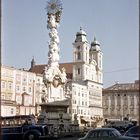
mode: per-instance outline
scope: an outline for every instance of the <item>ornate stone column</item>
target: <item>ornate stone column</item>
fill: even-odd
[[[58,100],[62,100],[65,99],[64,90],[64,85],[67,79],[66,77],[66,73],[65,68],[62,68],[62,70],[59,69],[59,50],[60,52],[59,43],[60,43],[57,29],[60,22],[60,18],[62,11],[62,5],[60,0],[55,0],[57,1],[50,0],[47,5],[46,9],[47,9],[48,20],[47,21],[47,27],[49,30],[49,34],[50,40],[48,43],[49,50],[48,55],[48,65],[45,67],[43,77],[43,81],[47,88],[47,93],[46,97],[48,101],[49,102]]]

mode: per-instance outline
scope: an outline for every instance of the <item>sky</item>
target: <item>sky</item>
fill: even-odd
[[[73,62],[73,47],[72,43],[74,42],[76,34],[80,29],[80,25],[86,33],[88,42],[91,43],[95,37],[100,42],[100,46],[103,53],[103,82],[104,88],[111,86],[117,82],[122,83],[131,83],[138,79],[139,55],[139,0],[62,0],[63,9],[61,17],[60,25],[58,29],[58,32],[60,40],[60,63]],[[47,13],[45,9],[48,0],[2,0],[2,15],[1,19],[2,23],[1,29],[2,40],[1,38],[2,52],[2,64],[8,66],[18,68],[16,69],[22,68],[29,69],[31,60],[32,60],[33,56],[37,64],[48,64],[48,51],[49,31],[47,28]]]

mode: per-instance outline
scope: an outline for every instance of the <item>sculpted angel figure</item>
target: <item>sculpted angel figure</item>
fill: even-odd
[[[52,28],[50,34],[49,32],[50,39],[51,37],[51,42],[56,42],[59,46],[59,38],[57,34],[58,34],[57,30],[54,28]]]
[[[62,83],[65,83],[67,79],[66,76],[66,70],[63,66],[61,75]]]
[[[53,80],[53,77],[52,72],[50,68],[48,69],[46,65],[44,72],[43,79],[45,82],[46,80],[50,82],[54,81]]]
[[[59,55],[57,50],[53,49],[49,51],[48,56],[49,60],[52,62],[58,62],[59,60]]]
[[[54,42],[50,42],[49,48],[50,50],[54,50],[55,49],[59,54],[59,50],[60,50],[56,43]]]
[[[53,15],[51,15],[48,21],[48,28],[51,28],[49,29],[53,28],[57,28],[58,24],[55,19],[55,16]]]

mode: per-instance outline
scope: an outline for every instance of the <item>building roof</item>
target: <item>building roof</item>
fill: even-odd
[[[100,44],[97,40],[95,36],[94,39],[94,40],[95,41],[91,42],[91,46],[96,46],[96,45],[100,46]]]
[[[80,27],[80,31],[78,33],[77,31],[75,42],[87,42],[86,33],[82,28],[83,27]]]
[[[111,91],[118,90],[116,91],[121,90],[126,90],[124,91],[129,90],[139,90],[139,80],[135,81],[135,83],[117,83],[103,90],[106,91],[110,91],[113,90]]]
[[[67,63],[60,63],[59,66],[60,70],[64,67],[66,70],[67,78],[68,78],[72,79],[73,67],[73,63],[71,62]],[[42,65],[36,65],[32,68],[29,69],[30,72],[33,72],[39,74],[43,74],[45,67],[46,66],[48,65],[46,64],[47,65],[44,64]]]
[[[80,27],[80,31],[76,33],[78,34],[75,35],[79,36],[80,35],[81,36],[82,35],[86,36],[86,32],[81,28],[83,27]]]

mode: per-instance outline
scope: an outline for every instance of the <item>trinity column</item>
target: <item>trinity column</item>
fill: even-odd
[[[43,81],[47,88],[47,92],[46,97],[47,102],[50,102],[63,100],[65,99],[64,86],[65,83],[67,79],[66,76],[65,68],[62,68],[62,70],[59,69],[59,54],[60,50],[59,45],[60,43],[57,29],[59,25],[60,21],[60,17],[62,12],[62,5],[60,0],[55,0],[57,1],[51,0],[48,3],[46,8],[48,17],[47,23],[47,27],[49,30],[49,35],[50,39],[48,43],[49,50],[48,55],[48,64],[45,68],[43,77]]]

